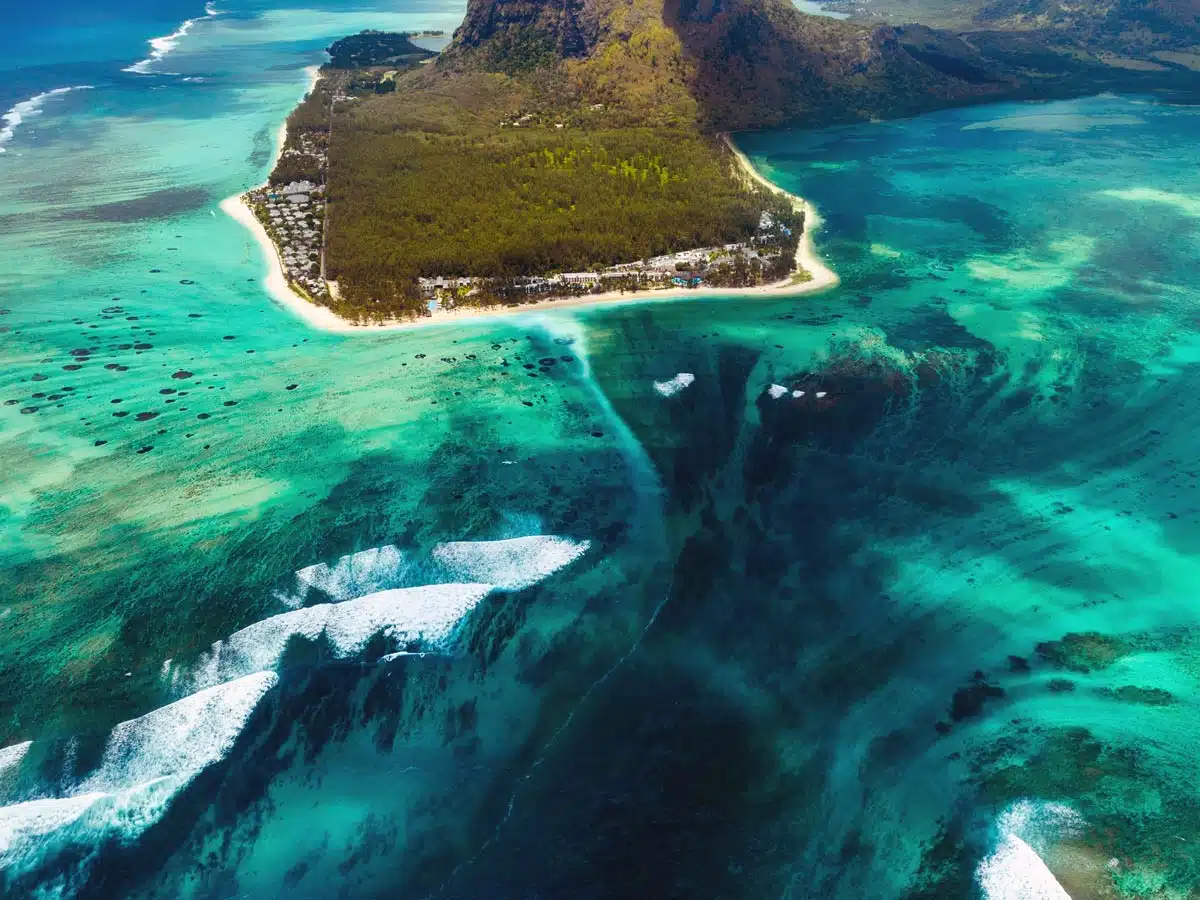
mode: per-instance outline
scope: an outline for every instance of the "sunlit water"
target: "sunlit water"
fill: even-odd
[[[68,86],[20,118],[0,153],[0,472],[0,859],[7,896],[252,897],[1183,897],[1200,885],[1197,809],[1197,474],[1194,470],[1200,285],[1199,111],[1126,97],[949,112],[900,123],[741,138],[768,175],[819,203],[827,223],[818,245],[844,278],[841,290],[814,298],[656,303],[399,333],[333,336],[311,331],[264,296],[259,251],[216,204],[265,176],[276,130],[330,38],[363,28],[454,28],[462,7],[252,9],[221,4],[81,19],[68,31],[37,21],[13,29],[0,107]],[[127,72],[188,17],[196,22],[141,74]]]

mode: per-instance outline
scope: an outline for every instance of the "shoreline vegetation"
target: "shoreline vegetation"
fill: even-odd
[[[534,1],[469,0],[463,22],[440,54],[413,43],[414,34],[367,31],[334,42],[320,78],[290,116],[280,156],[265,185],[225,206],[253,231],[272,262],[272,295],[323,328],[410,327],[463,317],[684,296],[805,293],[837,283],[812,246],[817,211],[771,184],[734,147],[727,134],[801,122],[810,126],[914,114],[958,104],[1094,92],[1099,89],[1191,91],[1197,83],[1190,69],[1154,74],[1097,61],[1094,53],[1112,51],[1101,34],[1068,35],[1034,30],[953,32],[925,27],[857,24],[802,14],[787,0],[731,0],[717,11],[704,4],[656,0]]]
[[[803,281],[795,274],[774,283],[745,288],[677,287],[638,291],[607,291],[602,293],[540,299],[516,305],[470,306],[437,309],[426,316],[377,322],[359,322],[340,316],[328,307],[317,303],[295,290],[285,276],[278,248],[245,200],[245,195],[234,195],[221,202],[220,208],[252,234],[269,265],[263,286],[274,301],[315,329],[335,333],[360,333],[372,331],[412,329],[465,321],[470,319],[538,313],[559,309],[576,309],[615,304],[655,302],[688,298],[738,298],[796,296],[832,289],[840,283],[839,277],[817,253],[813,236],[822,221],[813,204],[776,186],[759,173],[730,137],[726,139],[745,175],[761,185],[786,197],[805,213],[805,224],[796,252],[796,270],[811,276]],[[278,146],[283,147],[286,124],[281,131]]]
[[[568,163],[567,178],[573,177],[578,156],[596,152],[590,167],[618,182],[634,182],[615,202],[657,190],[660,206],[671,203],[702,221],[692,233],[718,237],[719,241],[672,252],[681,236],[651,234],[649,246],[669,245],[664,255],[627,262],[610,250],[606,265],[590,264],[585,271],[536,274],[525,269],[504,275],[474,258],[455,262],[489,274],[413,278],[418,305],[405,307],[403,315],[372,315],[371,307],[348,306],[326,256],[330,237],[326,214],[341,215],[337,187],[326,184],[333,144],[334,104],[340,101],[358,114],[362,95],[395,94],[399,66],[422,67],[433,55],[408,43],[408,36],[367,32],[334,45],[330,56],[358,55],[353,69],[309,68],[310,90],[280,129],[272,172],[265,184],[222,202],[220,208],[250,231],[269,263],[265,285],[270,297],[314,327],[339,333],[423,327],[471,318],[679,298],[789,296],[829,289],[839,283],[836,275],[817,255],[812,238],[821,221],[813,205],[767,181],[725,133],[707,137],[684,130],[677,134],[693,157],[678,153],[666,161],[677,166],[682,158],[693,166],[681,174],[656,157],[635,153],[639,141],[663,137],[664,128],[577,129],[564,140],[564,123],[550,124],[563,114],[551,115],[540,131],[528,126],[528,112],[500,123],[502,152],[534,146],[527,167]],[[711,209],[696,208],[714,182],[721,195]],[[383,66],[356,68],[372,54],[390,54]],[[682,180],[685,201],[661,196]],[[678,226],[679,218],[664,213],[651,222]],[[685,184],[698,171],[696,185]],[[553,151],[541,146],[556,141]]]

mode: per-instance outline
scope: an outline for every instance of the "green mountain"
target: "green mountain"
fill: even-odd
[[[971,28],[934,29],[916,25],[862,24],[800,13],[788,0],[566,0],[562,3],[533,0],[472,0],[443,67],[474,66],[511,73],[553,69],[584,91],[602,89],[615,101],[637,109],[639,95],[664,93],[664,85],[678,85],[697,106],[697,119],[705,129],[726,130],[907,115],[944,106],[1014,96],[1068,95],[1119,87],[1150,90],[1174,84],[1155,64],[1113,72],[1112,61],[1096,54],[1125,47],[1182,50],[1200,42],[1200,0],[979,0]],[[639,66],[648,51],[658,62],[657,70]],[[961,6],[957,0],[928,0],[932,5]],[[1187,67],[1176,65],[1170,74],[1179,76]]]
[[[310,243],[292,248],[304,284],[318,286],[314,299],[351,318],[423,315],[432,297],[430,283],[453,285],[445,303],[515,303],[530,300],[531,280],[555,293],[567,283],[556,273],[615,272],[618,266],[698,248],[710,248],[699,280],[728,287],[806,277],[790,270],[803,217],[790,204],[744,178],[721,133],[781,125],[807,126],[914,114],[936,108],[1006,98],[1043,98],[1109,90],[1157,91],[1196,87],[1185,37],[1170,45],[1146,36],[1151,9],[1175,0],[994,0],[990,25],[959,29],[844,21],[802,14],[786,0],[470,0],[464,20],[447,49],[433,62],[418,58],[403,37],[366,33],[341,43],[338,66],[327,67],[320,88],[295,116],[297,149],[280,163],[291,168],[274,182],[328,175],[326,212],[307,214],[300,232],[308,242],[321,226],[322,272],[337,285],[324,295]],[[1105,39],[1142,33],[1149,58],[1121,57]],[[1184,0],[1169,9],[1171,28],[1185,34],[1197,0]],[[621,285],[644,290],[646,265]],[[714,266],[727,244],[748,248]]]

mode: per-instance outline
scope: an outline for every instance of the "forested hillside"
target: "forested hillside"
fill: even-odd
[[[511,276],[592,269],[681,250],[749,239],[754,233],[764,206],[761,198],[741,188],[726,170],[729,164],[714,140],[687,129],[573,129],[548,136],[533,129],[510,129],[497,134],[431,135],[418,132],[336,131],[333,151],[338,161],[330,187],[338,223],[329,242],[329,268],[348,302],[360,303],[392,293],[417,297],[405,288],[419,276]]]
[[[400,74],[373,66],[343,74],[332,104],[325,265],[342,313],[375,317],[423,310],[416,278],[439,276],[526,276],[607,266],[680,249],[745,241],[774,200],[738,179],[718,133],[785,124],[813,125],[912,114],[949,105],[1004,98],[1064,96],[1107,90],[1152,91],[1196,84],[1185,50],[1142,65],[1090,49],[1074,37],[1083,31],[1150,34],[1147,23],[1169,21],[1170,28],[1187,29],[1199,0],[1085,0],[1069,6],[1056,0],[991,0],[992,14],[1012,21],[970,32],[864,24],[804,15],[786,0],[469,0],[466,17],[447,50],[433,63]],[[343,45],[345,59],[373,62],[408,48],[400,38],[368,34]],[[1110,14],[1066,21],[1058,14],[1106,5]]]
[[[378,317],[423,311],[416,278],[443,276],[512,277],[594,269],[691,248],[719,246],[752,238],[764,212],[780,201],[734,175],[735,162],[717,134],[699,128],[697,106],[687,87],[681,46],[676,36],[643,7],[629,6],[616,21],[626,32],[624,38],[587,49],[602,31],[586,29],[560,9],[568,24],[522,21],[494,30],[472,46],[460,39],[435,68],[398,80],[395,93],[336,104],[330,151],[330,221],[327,245],[327,275],[338,283],[341,311]]]

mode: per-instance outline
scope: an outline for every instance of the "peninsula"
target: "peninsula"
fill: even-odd
[[[727,0],[714,6],[689,0],[471,0],[463,24],[440,56],[411,43],[414,35],[367,32],[336,41],[313,89],[289,119],[280,156],[267,184],[242,198],[254,217],[242,216],[280,263],[271,280],[274,295],[323,328],[386,323],[395,326],[505,310],[706,292],[729,294],[817,290],[837,282],[813,250],[814,209],[761,178],[729,138],[730,131],[798,122],[819,125],[1007,97],[1080,93],[1120,83],[1150,90],[1171,86],[1159,73],[1110,66],[1076,52],[1052,52],[1043,37],[997,31],[968,35],[925,28],[860,25],[802,14],[784,0]]]
[[[433,57],[403,36],[368,32],[336,42],[312,89],[288,121],[279,156],[268,182],[243,197],[280,267],[271,280],[274,295],[316,324],[335,328],[345,323],[402,325],[545,304],[605,302],[631,296],[663,298],[684,292],[814,291],[837,282],[812,249],[811,231],[817,220],[806,204],[762,180],[724,134],[703,134],[692,121],[674,114],[658,122],[649,106],[634,117],[624,108],[540,94],[531,79],[484,72],[439,73],[436,93],[407,77]]]

